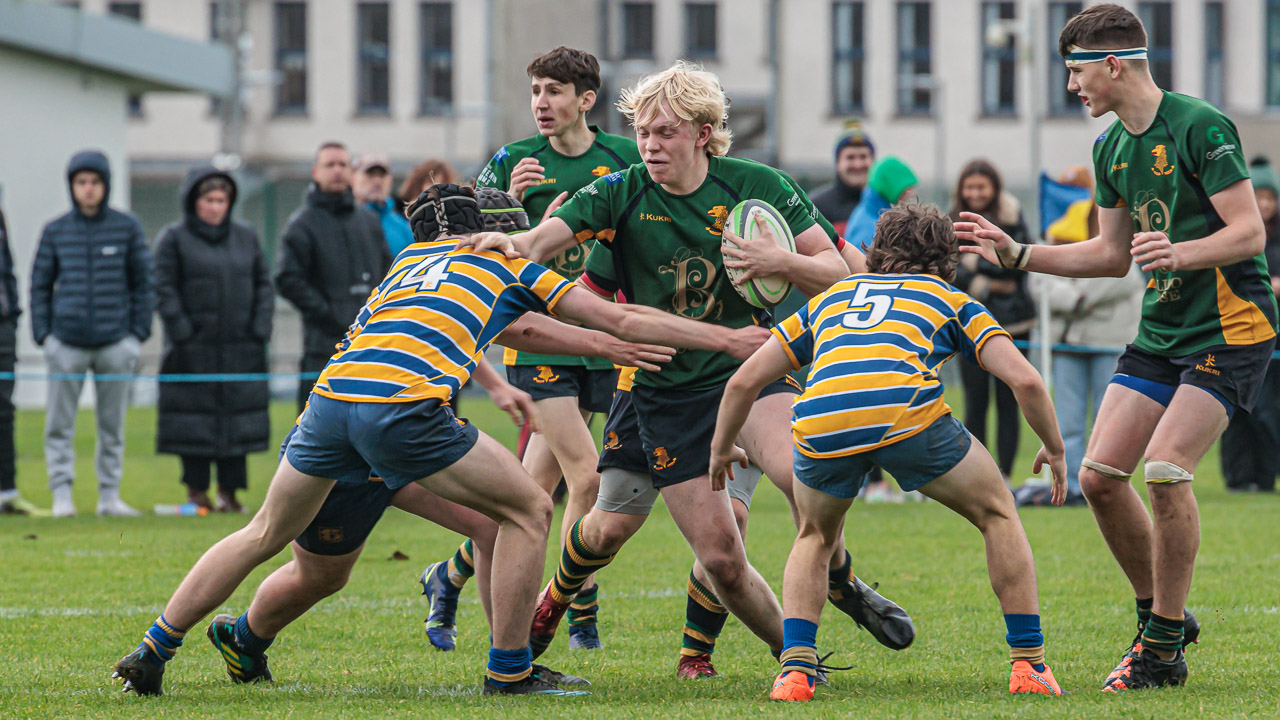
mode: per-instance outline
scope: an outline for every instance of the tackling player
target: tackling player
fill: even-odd
[[[1069,69],[1068,89],[1080,96],[1094,118],[1114,111],[1117,118],[1093,147],[1100,236],[1082,243],[1059,246],[1022,246],[980,217],[966,213],[956,227],[959,237],[978,244],[968,249],[1004,266],[1071,277],[1123,276],[1134,261],[1150,275],[1137,337],[1123,354],[1100,407],[1079,476],[1101,532],[1135,592],[1139,631],[1129,650],[1103,685],[1106,692],[1184,684],[1188,673],[1183,648],[1198,635],[1199,626],[1185,609],[1200,535],[1198,511],[1191,484],[1195,468],[1237,411],[1251,410],[1276,342],[1276,307],[1263,255],[1264,230],[1236,129],[1232,121],[1207,102],[1159,89],[1149,73],[1145,31],[1136,15],[1118,5],[1094,5],[1068,21],[1060,36],[1058,49]],[[1129,482],[1141,459],[1149,493],[1151,516]]]
[[[734,444],[761,388],[811,363],[804,392],[794,404],[794,495],[801,525],[784,572],[784,646],[781,669],[769,696],[776,700],[811,700],[819,661],[816,649],[818,622],[827,591],[825,573],[832,551],[838,548],[845,515],[873,466],[883,467],[908,491],[917,490],[962,515],[983,533],[991,582],[1005,616],[1011,661],[1010,693],[1062,694],[1044,658],[1033,557],[1015,506],[989,453],[950,415],[938,368],[959,351],[1011,386],[1031,426],[1045,444],[1035,459],[1035,471],[1048,462],[1054,478],[1053,499],[1059,505],[1065,497],[1064,449],[1050,398],[1041,378],[983,306],[952,287],[958,255],[951,221],[934,206],[908,205],[887,210],[877,224],[875,241],[867,253],[867,271],[841,281],[773,329],[774,336],[730,378],[721,401],[711,452],[711,486],[720,491],[734,475],[733,463],[746,463],[746,453]]]
[[[781,211],[795,238],[797,253],[765,252],[772,265],[765,274],[780,274],[814,295],[847,275],[850,268],[823,228],[815,222],[810,204],[782,174],[757,162],[725,157],[731,138],[726,126],[727,100],[716,76],[681,61],[624,92],[619,107],[635,127],[643,162],[584,187],[539,227],[515,240],[516,247],[528,257],[554,256],[575,243],[595,239],[608,249],[622,294],[629,301],[701,321],[704,327],[748,327],[768,320],[733,290],[722,268],[721,236],[730,209],[747,197],[766,201]],[[633,485],[614,487],[602,481],[598,504],[572,528],[556,575],[541,596],[530,639],[536,657],[552,640],[557,624],[588,575],[610,563],[621,546],[644,522],[656,493],[660,493],[709,582],[708,604],[727,608],[776,653],[782,649],[781,610],[772,591],[747,560],[732,504],[726,495],[713,493],[705,482],[716,403],[739,361],[722,353],[683,352],[658,374],[638,371],[630,396],[649,473],[618,476]],[[753,404],[741,438],[752,460],[790,497],[791,476],[788,422],[795,383],[777,382],[764,389]],[[831,582],[839,589],[852,588],[848,555],[841,546],[830,558]],[[897,609],[908,629],[911,622]]]
[[[606,303],[538,264],[494,252],[458,248],[453,238],[407,248],[372,294],[321,376],[289,442],[261,509],[246,527],[215,544],[191,570],[135,651],[116,663],[116,676],[139,694],[160,694],[164,668],[191,627],[226,600],[252,570],[278,553],[311,522],[335,483],[364,483],[375,473],[392,490],[416,481],[438,496],[482,512],[499,522],[493,553],[491,598],[494,626],[484,689],[485,694],[565,694],[554,686],[532,676],[528,637],[552,513],[551,501],[503,446],[453,415],[448,402],[469,377],[474,358],[526,311],[551,312],[627,339],[646,340],[746,357],[768,336],[764,329],[709,327],[647,308]],[[469,227],[479,227],[479,209],[472,193],[454,186],[433,186],[418,202],[411,217],[470,215]]]
[[[522,203],[532,222],[537,223],[556,198],[574,192],[598,178],[640,162],[634,140],[608,133],[586,123],[601,83],[598,60],[590,53],[562,46],[535,58],[526,68],[532,85],[530,106],[539,134],[501,147],[478,177],[477,186],[505,190]],[[612,364],[604,359],[525,353],[508,349],[503,355],[510,383],[533,396],[540,418],[539,431],[531,435],[523,457],[524,467],[549,494],[564,476],[568,491],[560,535],[561,547],[568,529],[591,508],[599,488],[596,447],[588,423],[592,413],[608,411],[618,377]],[[433,604],[426,631],[434,647],[451,651],[457,631],[453,622],[459,591],[469,576],[471,548],[465,542],[450,560],[426,568],[421,581]],[[598,588],[592,580],[579,592],[569,613],[571,649],[600,649],[598,630]],[[590,240],[547,260],[544,265],[572,281],[582,273],[595,242]]]

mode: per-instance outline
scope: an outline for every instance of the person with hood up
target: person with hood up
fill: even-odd
[[[96,395],[96,467],[99,489],[98,516],[136,516],[141,514],[120,498],[124,451],[124,425],[130,382],[117,379],[100,379],[99,375],[130,375],[135,371],[142,343],[150,336],[154,303],[149,253],[142,227],[134,216],[108,207],[111,174],[107,157],[97,150],[77,152],[68,163],[67,177],[73,201],[71,211],[49,222],[43,229],[32,270],[30,300],[33,340],[43,347],[49,372],[44,445],[55,518],[76,515],[72,491],[75,472],[74,432],[77,410],[86,372],[93,371]]]
[[[232,176],[209,165],[189,170],[181,189],[183,218],[163,228],[155,245],[155,272],[159,314],[163,322],[165,343],[160,368],[161,374],[264,374],[268,372],[266,345],[271,335],[274,297],[268,266],[254,229],[231,219],[238,188]],[[246,454],[267,449],[270,440],[268,383],[265,379],[228,382],[161,382],[158,405],[157,452],[180,455],[183,483],[188,488],[188,501],[202,508],[228,512],[244,511],[235,493],[247,487]],[[209,499],[211,464],[217,467],[218,500],[215,508]]]
[[[870,170],[875,160],[875,146],[855,119],[847,122],[835,146],[835,177],[832,182],[820,187],[810,194],[810,199],[819,212],[830,221],[838,234],[844,237],[848,219],[861,200],[863,190],[867,184]]]
[[[896,204],[908,202],[915,197],[915,187],[918,183],[917,177],[907,164],[895,156],[888,156],[874,163],[868,175],[866,188],[862,191],[860,201],[849,216],[844,232],[844,240],[865,253],[875,238],[875,226],[882,212]]]
[[[306,194],[304,204],[291,217],[280,240],[280,251],[275,278],[278,293],[298,309],[303,322],[303,353],[300,364],[300,373],[317,376],[326,364],[373,289],[382,279],[393,260],[378,217],[356,203],[352,190],[351,156],[346,147],[338,142],[325,142],[317,151],[311,172],[313,181]],[[314,382],[313,377],[300,379],[297,398],[298,413],[302,412]]]

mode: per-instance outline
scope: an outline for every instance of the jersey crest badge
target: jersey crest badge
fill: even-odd
[[[1154,175],[1159,176],[1166,176],[1171,174],[1175,170],[1175,165],[1170,164],[1168,159],[1166,146],[1163,144],[1159,144],[1151,151],[1151,155],[1155,158],[1154,165],[1151,169]]]
[[[591,174],[596,177],[602,177],[612,172],[608,166],[601,165],[594,168],[591,172]]]
[[[705,228],[710,234],[721,237],[729,212],[726,205],[716,205],[705,214],[712,219],[712,224]]]

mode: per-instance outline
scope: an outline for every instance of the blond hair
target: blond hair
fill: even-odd
[[[623,90],[617,108],[634,127],[652,122],[659,112],[662,101],[666,101],[674,115],[691,123],[696,132],[704,123],[712,125],[712,132],[705,149],[712,156],[722,156],[728,153],[732,140],[732,132],[726,127],[729,102],[716,75],[681,59],[664,71],[641,78],[635,87]]]

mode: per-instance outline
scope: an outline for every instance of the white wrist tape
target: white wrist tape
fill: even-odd
[[[999,263],[1003,268],[1025,269],[1030,260],[1033,246],[1029,244],[1024,244],[1011,241],[1005,248],[997,248],[996,252]]]

